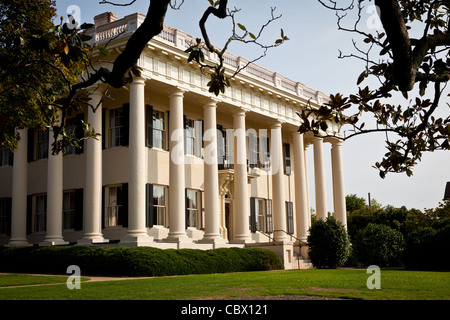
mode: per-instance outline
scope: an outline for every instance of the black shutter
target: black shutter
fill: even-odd
[[[33,196],[31,195],[27,195],[27,208],[26,227],[26,234],[28,235],[32,233],[32,202]]]
[[[200,191],[200,223],[200,228],[201,230],[205,230],[204,221],[204,212],[203,197],[203,192],[205,191]]]
[[[81,139],[83,138],[85,134],[84,133],[83,125],[82,121],[84,121],[85,115],[84,114],[80,114],[76,116],[76,129],[75,131],[76,139]],[[76,148],[76,154],[83,154],[84,152],[84,140],[80,140],[79,143],[79,147],[81,148]]]
[[[128,183],[124,183],[123,185],[122,183],[122,209],[121,207],[122,212],[121,214],[119,210],[119,222],[121,218],[122,219],[122,223],[118,223],[127,228],[128,226],[128,214],[129,210],[128,195]]]
[[[273,213],[272,200],[270,199],[266,199],[266,233],[271,234],[269,233],[273,233]]]
[[[74,229],[75,231],[79,231],[83,230],[83,189],[76,189],[75,192],[75,206]]]
[[[34,160],[34,133],[35,133],[34,129],[29,129],[28,132],[28,144],[27,149],[28,155],[27,153],[28,161],[29,162],[35,161]]]
[[[219,169],[223,169],[224,165],[223,167],[224,162],[225,150],[223,126],[219,125],[217,125],[217,157],[218,157],[217,161]]]
[[[106,109],[102,109],[102,149],[106,149]]]
[[[7,198],[6,203],[6,234],[7,236],[11,236],[11,232],[12,214],[12,198]]]
[[[147,206],[146,219],[147,217],[146,225],[148,228],[152,228],[154,224],[154,216],[153,197],[153,184],[146,184],[146,202]]]
[[[128,146],[129,144],[129,136],[130,116],[130,105],[128,104],[124,104],[123,107],[123,128],[122,126],[123,132],[122,141],[121,145],[124,146]]]
[[[293,202],[286,202],[286,206],[287,224],[287,233],[292,235],[294,232],[293,212]]]
[[[291,175],[291,162],[290,149],[290,145],[289,143],[285,143],[283,144],[284,154],[284,171],[286,175]]]
[[[145,126],[146,132],[146,146],[150,148],[153,148],[153,108],[151,105],[147,105],[146,108],[146,128]]]
[[[185,228],[187,229],[189,225],[189,219],[188,202],[188,198],[187,194],[188,192],[186,188],[185,189]]]
[[[250,197],[250,228],[252,233],[254,233],[257,231],[256,220],[256,210],[255,212],[256,206],[256,198],[254,197]]]
[[[106,215],[107,217],[105,210],[105,200],[106,202],[105,195],[106,187],[104,186],[102,186],[102,208],[101,213],[102,229],[104,229],[106,225]]]
[[[253,132],[249,132],[248,134],[249,142],[249,166],[252,168],[256,167],[257,163],[257,157],[256,148],[258,147],[257,144],[257,139]]]
[[[187,148],[187,141],[186,137],[187,133],[187,120],[186,115],[183,115],[183,127],[184,131],[183,129],[184,146],[184,153],[186,156],[187,152],[186,154]]]

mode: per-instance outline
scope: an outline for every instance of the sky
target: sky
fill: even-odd
[[[352,38],[362,45],[363,39],[354,34],[338,30],[335,13],[323,7],[315,0],[302,1],[284,0],[229,0],[230,8],[242,9],[236,15],[236,20],[254,33],[271,18],[271,7],[276,7],[275,16],[282,15],[279,19],[273,22],[265,31],[265,39],[269,44],[280,37],[280,28],[291,39],[284,44],[269,51],[266,57],[259,61],[258,65],[328,94],[357,92],[356,80],[364,68],[364,63],[356,59],[338,59],[340,49],[343,53],[354,53]],[[388,174],[384,180],[380,178],[377,170],[372,167],[376,161],[380,161],[386,152],[384,135],[376,134],[366,134],[347,140],[343,145],[343,157],[346,194],[355,194],[367,200],[370,192],[370,197],[383,205],[404,206],[421,210],[437,207],[444,194],[446,183],[450,181],[450,152],[444,151],[425,154],[419,164],[415,167],[413,177],[408,177],[404,174]],[[100,0],[56,0],[58,16],[65,16],[69,13],[79,14],[80,21],[93,23],[93,17],[106,11],[115,12],[119,18],[137,12],[147,14],[149,0],[137,0],[133,5],[124,7],[100,4]],[[169,9],[165,21],[166,25],[183,31],[195,37],[201,37],[198,21],[209,4],[209,0],[186,0],[179,10]],[[211,19],[207,24],[212,44],[222,47],[230,33],[230,21],[219,21]],[[330,148],[329,144],[324,144],[327,185],[328,210],[333,211]],[[379,24],[373,6],[364,10],[360,26],[369,31],[377,30]],[[228,52],[249,59],[258,57],[262,52],[251,46],[231,45]],[[312,146],[308,152],[311,205],[314,209],[314,179]],[[440,116],[448,116],[450,109],[447,105],[449,88],[441,99]],[[344,22],[346,26],[353,27],[354,17],[348,16]],[[395,97],[391,103],[398,104],[406,102],[402,97]],[[115,0],[114,3],[128,3],[132,0]]]

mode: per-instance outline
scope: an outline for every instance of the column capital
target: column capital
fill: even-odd
[[[284,122],[281,121],[281,120],[277,120],[271,124],[270,128],[273,129],[281,128]]]
[[[343,143],[343,139],[337,136],[330,136],[325,138],[324,137],[324,142],[330,143],[334,146],[341,146]]]
[[[189,91],[188,89],[178,86],[172,90],[169,95],[171,97],[175,96],[179,96],[184,97],[184,94]]]
[[[246,112],[245,109],[240,109],[234,113],[233,114],[233,118],[235,118],[239,116],[244,116],[245,118],[246,114],[247,110]]]
[[[206,102],[203,106],[203,108],[210,107],[218,108],[217,107],[218,100],[213,99],[211,98],[210,100]]]
[[[144,77],[138,76],[134,76],[132,77],[133,79],[132,84],[145,84],[146,79]]]

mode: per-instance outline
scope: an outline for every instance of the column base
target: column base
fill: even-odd
[[[61,238],[50,238],[48,239],[44,239],[41,243],[40,241],[39,246],[50,246],[63,245],[67,245],[70,243],[65,241]]]
[[[245,238],[246,239],[242,238],[244,239],[234,239],[229,242],[231,244],[246,244],[255,243],[255,241],[251,239]]]
[[[86,236],[79,240],[77,243],[78,246],[90,246],[97,243],[105,243],[109,242],[109,240],[104,238],[100,235],[96,236]]]
[[[119,246],[138,247],[152,246],[154,242],[154,238],[150,236],[146,235],[138,235],[134,236],[130,235],[126,236],[120,240]]]
[[[8,247],[17,247],[28,246],[32,246],[32,244],[28,243],[27,239],[10,239],[9,243],[5,246]]]

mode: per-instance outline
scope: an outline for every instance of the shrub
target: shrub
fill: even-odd
[[[309,235],[307,239],[309,248],[308,251],[309,257],[311,261],[316,268],[334,268],[342,266],[346,261],[350,252],[350,245],[347,233],[343,225],[333,217],[330,217],[325,220],[327,221],[319,220],[309,229]]]
[[[448,254],[445,253],[445,248],[450,247],[450,225],[444,220],[443,222],[433,224],[434,229],[431,227],[421,228],[409,234],[406,240],[405,257],[405,266],[410,269],[435,270],[450,270],[450,260]]]
[[[365,266],[374,265],[381,266],[398,266],[402,264],[403,254],[405,243],[402,233],[385,225],[379,224],[369,223],[366,227],[359,231],[352,243],[355,257],[357,260]]]
[[[126,247],[23,247],[21,248],[0,248],[0,271],[9,272],[66,274],[67,267],[71,265],[79,266],[83,275],[124,276],[161,276],[212,273],[239,272],[261,270],[274,270],[284,268],[278,255],[268,250],[253,248],[224,248],[206,251],[202,250],[184,249],[177,250],[171,249],[164,250],[155,248],[145,247],[132,248]]]

